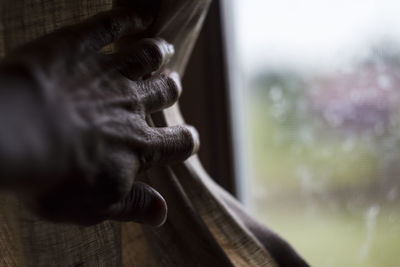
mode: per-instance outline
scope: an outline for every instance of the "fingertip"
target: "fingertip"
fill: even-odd
[[[194,154],[198,151],[200,146],[199,135],[197,131],[193,126],[183,125],[174,126],[162,128],[153,128],[151,129],[157,133],[154,136],[151,156],[148,157],[146,162],[148,166],[167,164],[175,164],[184,161]]]
[[[146,80],[151,77],[156,73],[160,73],[163,67],[170,61],[174,54],[174,47],[166,41],[160,38],[146,38],[139,41],[135,39],[129,40],[129,39],[119,43],[119,52],[115,54],[115,64],[123,74],[133,80],[139,79],[142,80]]]
[[[167,204],[165,200],[160,193],[153,188],[146,184],[141,183],[137,183],[136,187],[137,186],[142,187],[144,190],[141,192],[147,196],[141,196],[148,199],[146,204],[141,211],[137,211],[137,217],[135,221],[139,223],[145,224],[154,227],[159,227],[163,225],[167,219],[168,209]]]
[[[146,38],[141,41],[142,45],[142,47],[148,47],[149,50],[152,56],[158,59],[160,59],[155,69],[152,71],[156,71],[158,70],[169,62],[175,53],[175,50],[173,45],[169,43],[165,40],[161,38]]]
[[[134,222],[154,227],[160,227],[166,222],[168,210],[167,203],[160,193],[148,185],[137,181],[132,187],[132,189],[129,194],[125,196],[122,200],[112,206],[106,211],[106,215],[109,219],[126,222]]]
[[[200,147],[200,141],[199,134],[196,128],[192,126],[186,126],[188,130],[190,133],[192,140],[192,144],[193,146],[191,155],[196,154],[198,151]]]
[[[176,95],[177,93],[177,97],[173,99],[175,100],[174,102],[178,100],[178,99],[182,93],[182,86],[180,76],[177,72],[174,71],[170,72],[167,71],[165,74],[167,75],[170,80],[170,88],[173,93],[174,91]]]
[[[175,53],[175,50],[173,45],[169,43],[165,40],[160,38],[155,38],[154,41],[158,43],[157,44],[160,49],[163,56],[163,60],[162,65],[164,65],[168,63],[171,59]]]

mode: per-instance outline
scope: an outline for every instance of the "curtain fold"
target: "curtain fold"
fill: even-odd
[[[238,203],[209,177],[202,167],[196,155],[184,163],[169,167],[153,168],[139,178],[152,185],[166,198],[169,208],[168,220],[162,228],[153,228],[132,223],[120,223],[107,221],[90,227],[56,224],[44,221],[32,214],[23,206],[17,196],[4,193],[0,193],[0,266],[208,266],[278,266],[276,254],[272,255],[268,246],[273,240],[260,238],[260,236],[270,236],[267,228],[261,230],[250,227],[252,222]],[[109,10],[113,4],[111,0],[3,0],[0,4],[0,55],[3,56],[16,47],[58,28],[78,22],[101,11]],[[160,0],[156,18],[151,33],[151,37],[161,37],[174,44],[177,53],[167,67],[177,71],[182,75],[211,0]],[[184,123],[177,105],[148,119],[158,126],[168,126]],[[307,266],[288,245],[279,252],[293,254],[293,264],[280,266]],[[145,0],[125,2],[133,6],[147,5]],[[116,1],[119,6],[125,1]],[[260,235],[261,231],[268,235]]]

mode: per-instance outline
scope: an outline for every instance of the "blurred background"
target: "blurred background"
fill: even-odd
[[[234,12],[230,27],[234,29],[244,83],[240,92],[245,115],[245,156],[248,172],[244,181],[249,205],[256,216],[290,242],[301,255],[313,266],[327,267],[332,266],[400,266],[400,212],[399,208],[400,140],[400,15],[400,0],[279,0],[236,0],[231,2]]]

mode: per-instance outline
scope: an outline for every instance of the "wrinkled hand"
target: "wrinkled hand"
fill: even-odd
[[[159,128],[150,127],[146,121],[146,116],[169,106],[176,102],[181,92],[181,86],[178,75],[174,73],[163,73],[159,71],[173,54],[173,47],[161,39],[147,39],[139,41],[135,46],[110,54],[99,52],[102,48],[124,36],[137,34],[143,31],[148,23],[131,11],[115,10],[94,17],[82,23],[59,30],[27,45],[16,51],[5,59],[0,67],[0,71],[11,79],[16,79],[38,104],[38,113],[45,126],[39,133],[47,138],[47,142],[36,142],[40,152],[37,165],[46,165],[48,170],[39,172],[39,177],[31,178],[35,183],[31,203],[42,216],[55,221],[83,224],[94,224],[106,219],[125,221],[132,221],[153,225],[160,225],[165,221],[167,210],[165,201],[159,193],[146,184],[135,182],[135,178],[139,172],[156,164],[166,164],[184,160],[196,151],[198,144],[197,135],[193,128],[186,126]]]

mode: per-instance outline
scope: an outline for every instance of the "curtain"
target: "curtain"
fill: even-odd
[[[169,207],[168,219],[163,227],[153,228],[132,223],[123,223],[108,221],[89,227],[53,223],[40,219],[25,208],[18,197],[10,193],[2,192],[0,196],[0,266],[211,266],[308,266],[290,246],[267,228],[253,220],[244,210],[238,202],[214,182],[202,167],[197,156],[193,156],[184,163],[168,167],[153,168],[139,178],[156,188],[165,198]],[[99,12],[111,9],[113,4],[111,0],[3,0],[0,4],[0,55],[3,56],[16,47],[38,37],[64,26],[79,22]],[[152,27],[151,36],[161,37],[174,44],[176,49],[175,57],[169,64],[169,68],[177,71],[182,75],[209,5],[210,0],[160,0],[155,22]],[[174,125],[184,123],[177,104],[176,105],[148,119],[157,126]],[[133,7],[146,8],[146,0],[126,2]],[[122,5],[121,0],[114,4]]]

